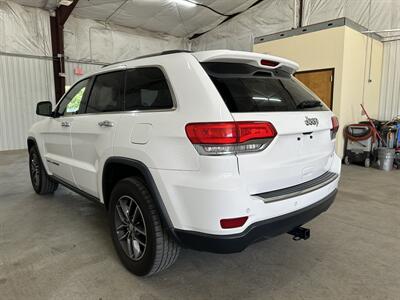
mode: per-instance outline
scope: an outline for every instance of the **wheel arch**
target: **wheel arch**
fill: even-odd
[[[30,135],[27,139],[27,144],[28,152],[33,146],[37,146],[37,143],[35,138],[31,136]]]
[[[161,220],[165,225],[165,226],[173,235],[177,239],[176,235],[174,233],[174,228],[163,201],[155,182],[147,166],[140,161],[122,157],[109,157],[104,164],[102,175],[102,194],[105,207],[108,211],[109,205],[109,199],[113,186],[120,180],[127,177],[135,176],[141,178],[147,186],[155,202],[156,207],[159,213]]]
[[[28,154],[32,147],[36,147],[36,149],[39,155],[40,162],[44,168],[47,174],[50,175],[52,175],[51,174],[48,169],[48,166],[44,163],[45,161],[43,156],[42,158],[42,155],[36,140],[35,137],[31,136],[28,136],[27,140]]]

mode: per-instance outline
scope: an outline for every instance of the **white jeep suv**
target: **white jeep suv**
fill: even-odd
[[[124,266],[136,275],[151,275],[168,267],[176,260],[181,246],[211,252],[228,253],[241,251],[254,242],[288,232],[296,239],[307,239],[309,230],[301,226],[326,210],[334,200],[338,185],[341,163],[334,149],[338,122],[329,109],[309,90],[292,76],[298,65],[285,59],[268,55],[234,51],[219,50],[199,52],[169,51],[106,66],[99,71],[82,79],[70,88],[53,110],[50,102],[38,102],[37,114],[47,117],[32,126],[27,139],[30,158],[30,171],[33,188],[39,194],[54,193],[59,183],[89,198],[103,204],[109,213],[112,238],[117,252]]]

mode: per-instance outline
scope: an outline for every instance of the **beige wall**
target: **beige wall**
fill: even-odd
[[[333,112],[338,116],[342,129],[348,124],[357,122],[363,119],[360,105],[363,101],[363,94],[365,106],[371,117],[377,117],[379,104],[379,94],[382,64],[383,46],[381,42],[373,40],[371,77],[372,81],[368,83],[370,43],[372,41],[368,38],[368,46],[366,36],[346,26],[334,28],[300,35],[254,45],[254,52],[265,53],[280,56],[296,61],[300,66],[300,71],[334,68]],[[343,156],[344,138],[339,132],[337,140],[337,151],[339,156]],[[365,60],[366,50],[368,55]],[[365,92],[363,92],[365,82]]]
[[[380,86],[382,72],[383,44],[376,40],[367,38],[366,36],[350,28],[345,27],[344,44],[343,70],[341,99],[343,104],[340,112],[340,116],[344,121],[357,122],[366,119],[362,116],[360,104],[363,104],[371,118],[378,118]],[[370,57],[371,49],[371,41],[372,43],[372,57]],[[369,72],[370,63],[372,67]],[[369,73],[371,81],[369,82]]]

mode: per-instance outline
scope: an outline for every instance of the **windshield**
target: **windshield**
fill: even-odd
[[[201,64],[210,77],[226,104],[230,112],[262,112],[285,111],[324,111],[329,110],[322,102],[321,100],[290,74],[281,70],[275,70],[271,71],[245,64],[212,62]]]

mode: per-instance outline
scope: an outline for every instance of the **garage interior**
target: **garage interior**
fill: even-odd
[[[344,160],[346,154],[346,138],[342,133],[346,126],[368,120],[361,108],[361,103],[371,119],[400,124],[400,1],[396,0],[333,0],[196,0],[26,0],[0,1],[0,299],[206,299],[398,299],[400,292],[400,180],[399,163],[386,172],[373,164],[368,169],[361,164],[343,165],[337,198],[330,210],[308,224],[312,231],[311,240],[293,242],[290,235],[283,235],[252,245],[241,253],[222,255],[183,249],[180,259],[167,271],[150,278],[135,277],[120,264],[111,242],[106,214],[104,208],[61,186],[54,195],[39,196],[32,189],[29,176],[26,138],[29,127],[41,118],[35,115],[36,103],[47,100],[55,103],[74,82],[107,64],[157,52],[176,49],[195,51],[225,49],[271,54],[295,61],[301,66],[295,76],[318,95],[340,120],[335,152]]]

